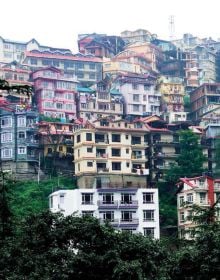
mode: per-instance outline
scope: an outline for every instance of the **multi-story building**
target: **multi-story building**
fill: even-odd
[[[147,176],[149,172],[148,166],[147,149],[147,135],[149,131],[141,121],[128,122],[124,120],[113,120],[110,118],[103,118],[92,123],[80,124],[77,129],[75,126],[74,141],[75,174],[78,178],[78,186],[82,188],[86,187],[91,188],[104,186],[107,187],[116,187],[120,185],[124,187],[131,187],[135,185],[143,188],[147,186]]]
[[[123,50],[125,43],[121,37],[117,36],[108,36],[105,34],[98,34],[95,33],[91,34],[79,34],[78,37],[78,44],[79,52],[85,54],[91,54],[97,57],[103,58],[104,57],[112,57]]]
[[[0,36],[0,63],[9,63],[13,61],[21,62],[23,57],[23,53],[26,51],[36,50],[45,51],[59,52],[63,54],[71,54],[71,51],[68,49],[56,48],[45,46],[40,45],[35,39],[31,39],[30,41],[26,42],[21,42],[5,39]]]
[[[0,107],[0,131],[1,135],[0,139],[1,157],[1,165],[4,170],[10,171],[20,178],[23,174],[26,178],[29,176],[34,176],[38,171],[38,158],[39,142],[37,136],[37,128],[38,112],[34,111],[30,108],[26,106],[20,105],[15,105],[11,104],[7,102],[1,102]]]
[[[119,91],[114,88],[111,88],[111,84],[110,80],[106,77],[105,79],[99,82],[92,88],[86,88],[78,87],[78,117],[81,118],[91,120],[95,120],[99,118],[106,117],[110,116],[115,119],[123,117],[124,111],[124,99],[122,95]]]
[[[201,177],[187,178],[181,178],[177,185],[178,185],[177,203],[178,219],[178,223],[179,237],[189,239],[193,238],[192,233],[192,229],[194,229],[196,225],[192,219],[193,211],[192,206],[197,205],[203,208],[208,208],[213,206],[217,201],[217,206],[220,205],[220,179],[214,179],[210,177],[206,176],[199,176]],[[217,218],[220,219],[219,215]]]
[[[171,77],[165,76],[167,77],[161,76],[158,82],[158,90],[161,94],[162,111],[166,113],[169,112],[169,113],[174,112],[184,112],[184,101],[183,99],[185,95],[184,85],[183,84],[183,80],[177,77]]]
[[[74,158],[73,153],[73,129],[74,123],[52,122],[40,121],[38,124],[38,135],[41,151],[41,162],[42,160],[44,170],[50,173],[57,172],[58,170],[69,175],[73,174],[74,171],[72,167],[72,163]]]
[[[71,54],[63,54],[58,51],[54,52],[50,51],[41,51],[35,50],[26,52],[23,60],[23,64],[29,66],[33,70],[37,70],[40,68],[46,68],[52,66],[69,73],[75,75],[80,83],[84,86],[90,86],[98,81],[102,79],[102,59],[99,58],[92,55],[88,55],[78,54],[75,55]]]
[[[58,118],[64,120],[70,121],[76,118],[76,105],[77,83],[77,79],[73,74],[69,74],[62,71],[56,68],[52,67],[48,67],[37,70],[32,73],[32,78],[34,83],[35,93],[35,101],[37,105],[39,113],[49,117]]]
[[[122,32],[121,31],[121,36],[123,40],[124,40],[126,44],[128,44],[136,42],[149,42],[154,38],[157,36],[155,34],[151,34],[149,31],[142,29],[138,29],[134,31],[130,31],[126,30]]]
[[[161,94],[156,91],[156,82],[154,77],[147,75],[124,74],[126,75],[120,75],[114,80],[115,88],[119,90],[122,94],[124,98],[125,106],[125,114],[133,116],[156,115],[160,115],[160,104]]]
[[[0,67],[0,78],[7,81],[8,82],[10,86],[30,86],[30,88],[33,84],[30,80],[30,76],[31,72],[29,68],[20,64],[15,61],[14,62],[3,64]],[[21,102],[21,100],[26,104],[31,104],[31,96],[23,95],[22,96],[16,92],[15,93],[12,89],[10,92],[10,95],[8,91],[2,91],[1,90],[0,95],[3,96],[12,102]]]
[[[74,213],[79,216],[90,215],[99,219],[101,223],[109,222],[116,230],[127,231],[134,233],[142,233],[143,235],[150,236],[157,239],[159,238],[159,223],[158,190],[156,189],[142,188],[132,187],[134,188],[100,189],[90,189],[60,190],[53,193],[49,196],[50,204],[50,210],[53,212],[61,212],[66,216]]]
[[[199,123],[204,115],[213,110],[216,105],[219,106],[220,102],[220,83],[205,83],[191,92],[190,94],[191,112],[191,119],[194,121]]]

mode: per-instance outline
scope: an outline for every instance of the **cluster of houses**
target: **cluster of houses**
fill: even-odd
[[[77,189],[56,192],[50,195],[50,206],[53,211],[62,211],[67,215],[77,211],[81,214],[94,215],[102,221],[109,220],[117,229],[139,232],[159,239],[159,203],[156,182],[164,180],[165,172],[175,160],[180,152],[178,131],[189,129],[197,134],[204,153],[207,157],[205,167],[209,172],[215,169],[215,151],[220,130],[220,51],[220,42],[210,39],[201,39],[186,33],[181,40],[169,41],[161,40],[146,30],[141,29],[134,31],[123,31],[120,36],[109,36],[105,34],[79,34],[78,39],[78,53],[74,54],[69,50],[40,45],[35,39],[23,43],[5,39],[0,36],[0,78],[8,81],[10,85],[28,85],[33,87],[33,93],[30,97],[10,91],[0,90],[0,154],[1,170],[12,173],[18,179],[38,179],[49,174],[61,173],[77,178]],[[182,186],[178,203],[178,212],[180,232],[188,226],[189,222],[183,222],[187,214],[179,201],[201,202],[205,205],[211,205],[219,196],[218,180],[214,180],[212,184],[213,196],[209,190],[210,180],[204,177],[180,179]]]

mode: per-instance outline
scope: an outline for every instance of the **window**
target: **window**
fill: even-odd
[[[132,88],[133,90],[137,90],[138,89],[138,85],[136,84],[132,84]]]
[[[54,103],[52,102],[44,102],[44,108],[54,108]]]
[[[139,94],[133,94],[133,101],[138,102],[139,102]]]
[[[61,103],[56,103],[56,108],[59,109],[63,109],[63,104]]]
[[[112,134],[112,142],[121,142],[121,138],[120,134]]]
[[[89,68],[91,69],[95,69],[95,63],[89,63]]]
[[[114,204],[114,194],[112,193],[107,193],[103,194],[103,199],[102,203],[105,204]]]
[[[81,142],[81,135],[77,135],[77,143]]]
[[[125,135],[126,140],[130,139],[129,138],[129,135]]]
[[[90,205],[93,204],[93,193],[82,193],[82,204]]]
[[[87,153],[92,153],[93,152],[93,148],[91,147],[87,147]]]
[[[133,212],[129,211],[121,211],[121,219],[122,221],[131,222],[132,220],[132,216]]]
[[[126,167],[129,168],[130,167],[130,163],[128,162],[126,162]]]
[[[120,149],[112,148],[112,157],[120,157],[121,155],[121,150]]]
[[[132,204],[132,194],[122,193],[121,196],[121,204]]]
[[[4,132],[6,133],[2,133],[1,136],[1,141],[2,143],[11,142],[12,140],[12,133],[10,132]]]
[[[67,102],[66,106],[66,110],[71,110],[72,112],[73,108],[73,104],[68,104]]]
[[[154,228],[150,227],[148,228],[144,228],[144,236],[147,236],[153,238],[154,236]]]
[[[126,154],[129,154],[129,150],[130,149],[126,148]]]
[[[180,222],[184,222],[185,220],[184,212],[180,212]]]
[[[179,205],[181,208],[184,204],[184,196],[180,196],[179,199]]]
[[[18,154],[26,154],[26,147],[18,147]]]
[[[121,162],[112,162],[112,170],[119,171],[121,170]]]
[[[86,133],[86,141],[92,141],[92,133]]]
[[[5,148],[1,150],[2,159],[3,158],[11,158],[12,156],[12,149],[10,148]]]
[[[154,210],[143,210],[143,221],[154,221]]]
[[[89,79],[90,79],[94,80],[95,78],[95,73],[90,73],[89,75]]]
[[[105,211],[107,212],[103,212],[103,220],[107,221],[111,221],[112,223],[114,220],[114,211]]]
[[[146,95],[143,95],[143,101],[146,101],[147,100]]]
[[[93,213],[94,215],[93,211],[82,211],[82,216],[85,217],[83,216],[88,216],[93,217]]]
[[[63,150],[63,146],[59,146],[59,152],[62,152]]]
[[[23,131],[19,131],[18,134],[18,138],[21,139],[25,139],[25,132]]]
[[[154,201],[154,194],[152,193],[143,193],[143,203],[145,204],[149,203],[153,203]]]
[[[93,167],[93,162],[88,161],[87,163],[87,167]]]
[[[26,117],[18,117],[18,126],[21,127],[26,127]]]
[[[205,204],[206,202],[206,193],[201,193],[199,194],[200,198],[200,202],[201,204]]]
[[[60,204],[63,204],[64,202],[65,194],[60,194]]]
[[[30,64],[33,65],[37,65],[37,59],[31,58],[30,60]]]
[[[137,104],[133,105],[133,111],[135,112],[139,112],[139,105],[135,105]]]
[[[145,92],[146,91],[150,90],[150,85],[146,85],[145,83],[144,88]]]
[[[187,194],[187,203],[193,203],[193,195],[194,194],[191,193]]]
[[[12,118],[10,117],[5,117],[1,119],[1,126],[4,127],[12,127]]]

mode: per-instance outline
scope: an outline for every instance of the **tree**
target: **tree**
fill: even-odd
[[[176,163],[172,165],[166,174],[166,179],[167,181],[172,183],[176,183],[179,178],[182,177],[192,177],[200,175],[204,171],[203,164],[205,163],[206,159],[206,158],[203,154],[201,145],[199,143],[199,137],[194,133],[190,130],[184,130],[179,133],[180,137],[180,153],[176,160]]]

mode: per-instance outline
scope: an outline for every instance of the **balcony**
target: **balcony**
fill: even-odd
[[[128,202],[124,201],[120,201],[119,204],[119,209],[132,209],[130,208],[137,209],[138,207],[138,202],[137,200],[133,200],[131,201],[126,201]]]
[[[120,222],[119,226],[121,227],[134,226],[138,226],[139,224],[139,219],[137,218],[132,218],[128,219],[121,219]]]
[[[117,209],[118,207],[118,201],[104,201],[98,200],[98,208],[101,209]]]
[[[110,223],[113,227],[118,227],[119,225],[119,219],[100,219],[100,223],[102,224],[106,223]]]
[[[106,153],[97,153],[96,156],[96,158],[101,159],[107,160],[108,156]]]
[[[109,172],[109,168],[97,168],[97,173],[108,173]]]

